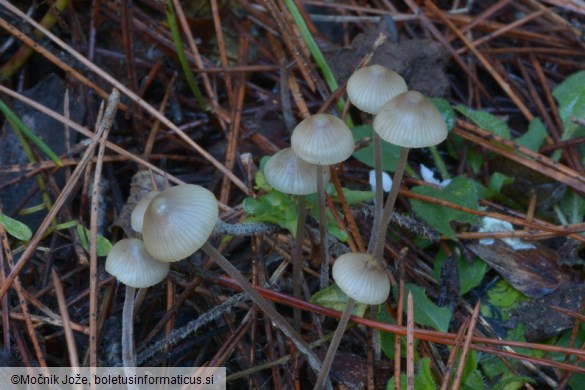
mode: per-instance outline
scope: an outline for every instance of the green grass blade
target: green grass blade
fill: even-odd
[[[22,122],[22,121],[0,98],[0,111],[2,112],[13,127],[15,131],[19,132],[25,136],[31,141],[49,158],[57,165],[62,168],[64,165],[58,155],[39,137]]]
[[[192,93],[200,107],[207,110],[207,105],[199,88],[195,81],[193,73],[189,66],[180,35],[179,27],[177,23],[176,17],[171,0],[167,0],[165,3],[165,7],[167,18],[173,41],[175,45],[178,58],[186,80]]]
[[[293,0],[286,0],[284,1],[292,16],[294,21],[300,32],[300,33],[308,47],[311,54],[315,62],[321,71],[327,85],[332,93],[340,87],[332,71],[323,54],[319,48],[314,38],[308,28],[301,14]],[[343,112],[345,104],[344,100],[340,98],[337,103],[338,109]],[[350,116],[348,115],[346,122],[350,128],[354,126]]]

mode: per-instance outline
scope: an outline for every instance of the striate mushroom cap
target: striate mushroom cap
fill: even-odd
[[[350,157],[354,150],[354,143],[352,134],[350,130],[342,120],[330,114],[316,114],[305,119],[298,124],[293,131],[291,138],[291,145],[292,149],[297,156],[303,160],[316,165],[329,165],[336,164],[345,160]]]
[[[436,145],[440,143],[446,139],[448,133],[446,123],[439,112],[428,98],[417,91],[409,91],[398,95],[384,105],[375,117],[373,125],[375,131],[383,140],[396,145],[407,148],[418,148]]]
[[[211,234],[218,219],[218,203],[214,195],[208,190],[200,186],[191,184],[182,184],[162,191],[152,199],[145,210],[142,233],[144,242],[147,249],[157,260],[168,262],[178,261],[191,255],[199,249],[207,240]]]
[[[347,253],[337,258],[332,267],[332,275],[338,287],[351,298],[360,303],[371,305],[381,304],[387,299],[390,289],[390,283],[387,275],[385,271],[375,259],[372,255],[365,253]]]
[[[286,148],[276,153],[269,159],[264,168],[264,173],[266,181],[274,188],[281,192],[296,195],[305,195],[317,192],[316,174],[320,168],[325,174],[324,182],[329,181],[330,177],[328,168],[309,163],[301,159],[295,154],[291,148]]]
[[[380,65],[372,65],[357,70],[348,79],[346,91],[352,104],[362,111],[372,114],[377,114],[383,105],[397,95],[407,91],[407,85],[403,78],[397,73]]]
[[[138,201],[131,214],[131,226],[134,231],[141,233],[142,231],[144,216],[144,214],[148,205],[153,198],[161,192],[157,191],[151,191],[147,193]]]
[[[168,263],[158,261],[149,254],[141,240],[133,238],[128,238],[119,241],[113,245],[106,259],[105,268],[107,272],[114,276],[121,282],[128,286],[136,288],[145,288],[157,284],[166,278],[170,268]]]

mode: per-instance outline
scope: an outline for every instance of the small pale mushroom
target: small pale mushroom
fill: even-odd
[[[317,192],[317,183],[315,179],[321,169],[325,182],[329,182],[330,176],[329,171],[325,167],[307,162],[301,159],[295,154],[291,148],[287,148],[278,152],[269,159],[264,168],[264,175],[267,182],[271,186],[281,192],[289,194],[296,195],[298,212],[295,239],[295,246],[293,250],[292,262],[293,268],[292,276],[293,282],[293,295],[296,299],[301,297],[302,250],[302,245],[304,234],[304,227],[306,214],[305,199],[305,195]],[[301,324],[301,313],[299,309],[295,307],[294,312],[294,320],[295,328],[299,331]]]
[[[347,325],[356,302],[371,305],[377,305],[386,301],[390,291],[390,283],[387,275],[385,271],[378,261],[370,254],[364,253],[349,253],[339,256],[333,265],[332,275],[338,287],[349,297],[339,323],[325,357],[322,370],[319,374],[314,389],[319,390],[322,388],[328,376],[335,354]]]
[[[392,187],[385,204],[382,216],[374,228],[376,233],[368,245],[368,252],[374,254],[377,258],[381,258],[386,232],[394,206],[407,161],[408,153],[411,148],[419,148],[437,145],[446,139],[448,132],[446,124],[441,115],[431,101],[418,91],[409,91],[397,95],[384,105],[376,116],[373,124],[374,130],[382,139],[390,143],[400,146],[400,156],[393,179]]]
[[[133,317],[135,297],[135,292],[137,288],[145,288],[153,286],[165,279],[169,271],[169,263],[160,262],[150,255],[141,240],[133,238],[128,238],[119,241],[113,245],[106,259],[105,268],[106,271],[117,278],[117,280],[126,285],[125,299],[123,308],[122,323],[122,358],[124,367],[135,367],[133,327]]]
[[[350,129],[341,119],[329,114],[315,114],[301,121],[295,128],[291,136],[291,147],[295,154],[303,160],[316,165],[327,166],[339,163],[350,157],[354,150],[353,136]],[[325,205],[324,178],[322,170],[318,170],[316,175],[319,213],[319,227],[321,243],[321,250],[323,254],[320,279],[320,285],[322,289],[327,286],[329,278],[328,248],[327,241]]]

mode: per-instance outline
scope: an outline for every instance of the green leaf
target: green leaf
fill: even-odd
[[[342,191],[346,200],[347,204],[351,206],[352,205],[363,203],[372,200],[375,196],[375,192],[369,191],[365,191],[353,190],[345,188],[342,188]],[[338,202],[340,201],[339,197],[335,191],[332,197],[333,202]]]
[[[460,294],[463,295],[479,285],[483,279],[485,275],[489,269],[489,266],[483,261],[479,259],[475,259],[474,261],[468,261],[462,257],[460,257],[457,262],[458,269],[460,278]]]
[[[585,216],[585,199],[573,191],[567,191],[560,203],[560,207],[563,213],[568,219],[570,224],[574,224],[579,223],[583,221]]]
[[[382,148],[382,171],[391,172],[395,171],[400,152],[400,147],[384,141],[382,141],[381,150]],[[373,168],[374,168],[374,160],[373,143],[370,143],[369,145],[354,152],[353,157],[364,164]],[[354,141],[358,141],[364,138],[371,138],[372,136],[373,129],[371,125],[363,125],[359,126],[356,126],[351,129],[354,137]]]
[[[296,204],[291,197],[276,190],[272,190],[261,196],[256,198],[245,198],[242,206],[244,211],[248,216],[246,221],[255,222],[269,222],[277,224],[281,227],[286,229],[296,236],[297,215],[298,217]]]
[[[80,243],[85,250],[89,253],[90,247],[89,241],[90,239],[90,230],[84,227],[79,223],[76,228],[80,241]],[[98,234],[97,237],[97,255],[101,257],[102,256],[107,256],[112,246],[111,242],[103,236]]]
[[[456,119],[455,111],[451,105],[446,99],[442,98],[430,98],[431,101],[435,106],[441,114],[447,126],[448,131],[450,131],[454,128]]]
[[[256,173],[255,177],[256,189],[260,189],[268,191],[272,190],[272,187],[266,182],[263,170],[258,170]]]
[[[508,372],[492,387],[496,390],[517,390],[525,387],[525,383],[529,383],[534,384],[536,383],[534,379],[528,376],[515,375],[510,372]]]
[[[533,151],[537,151],[541,147],[544,142],[547,132],[546,128],[541,119],[536,116],[530,123],[528,129],[525,134],[515,139],[515,141],[519,144]]]
[[[315,304],[339,311],[343,312],[349,298],[335,283],[314,294],[310,299],[311,303]],[[367,305],[356,302],[353,309],[352,314],[358,316],[363,317],[366,311]]]
[[[430,364],[430,358],[426,357],[419,361],[416,368],[416,372],[414,378],[414,388],[418,390],[435,390],[437,386],[432,375],[432,372]],[[405,374],[401,374],[400,378],[400,385],[401,389],[406,390],[407,388],[407,377]],[[393,376],[387,383],[386,390],[395,390],[395,379]]]
[[[395,335],[391,333],[383,331],[380,331],[379,334],[380,340],[380,344],[383,351],[387,358],[394,359],[395,347]],[[394,324],[396,323],[394,319],[390,314],[387,309],[385,305],[379,305],[378,308],[377,317],[378,321],[390,324]]]
[[[466,375],[463,380],[463,384],[462,388],[465,390],[470,390],[487,389],[487,387],[485,379],[479,370],[473,370]]]
[[[7,232],[12,236],[19,240],[24,241],[29,241],[32,236],[32,231],[27,225],[4,214],[0,212],[0,224],[2,224]]]
[[[430,363],[430,358],[424,357],[419,361],[418,367],[417,374],[415,378],[415,389],[435,389],[436,385],[432,373]]]
[[[501,316],[502,319],[507,320],[509,317],[510,310],[516,307],[521,303],[529,299],[509,284],[508,282],[502,279],[495,284],[492,288],[490,288],[487,294],[487,301],[489,304],[482,304],[481,311],[484,316],[494,317]],[[492,313],[493,308],[497,309],[498,313]]]
[[[585,117],[585,71],[580,71],[570,76],[553,90],[553,94],[559,104],[558,111],[564,126],[564,131],[561,139],[565,140],[575,136],[578,130],[583,127],[573,122],[571,117]]]
[[[471,109],[463,105],[458,105],[454,108],[463,115],[470,119],[478,126],[487,131],[491,132],[508,140],[511,138],[511,131],[507,124],[500,118],[494,115],[484,111]]]
[[[512,184],[514,182],[514,178],[503,174],[499,172],[494,172],[490,177],[489,183],[488,184],[488,188],[498,193],[500,193],[503,186],[506,185]]]
[[[405,286],[404,303],[404,310],[406,313],[408,292],[412,292],[414,307],[414,319],[417,324],[431,327],[438,331],[447,332],[452,313],[448,308],[440,308],[427,297],[424,289],[413,284],[408,284]],[[395,286],[394,296],[398,296],[397,286]]]
[[[471,169],[474,174],[478,174],[481,170],[482,166],[484,162],[484,158],[482,153],[471,149],[469,151],[468,149],[466,156],[465,155],[465,160],[467,164]]]
[[[427,223],[441,233],[452,239],[456,239],[455,233],[450,225],[450,221],[456,221],[464,223],[474,223],[477,217],[475,215],[454,209],[413,199],[411,203],[414,212]],[[477,188],[471,179],[463,177],[457,177],[446,187],[442,189],[426,186],[419,186],[412,188],[412,192],[423,195],[451,202],[470,209],[478,210],[478,199]]]

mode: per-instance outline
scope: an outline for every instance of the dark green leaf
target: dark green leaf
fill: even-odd
[[[32,232],[28,226],[23,223],[12,218],[0,212],[0,224],[2,224],[7,232],[7,233],[21,241],[26,241],[30,240],[32,236]]]
[[[272,190],[261,196],[256,198],[245,198],[242,206],[244,211],[248,216],[246,221],[255,222],[269,222],[274,223],[290,231],[293,235],[296,235],[297,215],[297,209],[295,201],[291,197],[276,190]]]
[[[446,99],[442,98],[430,98],[431,101],[439,111],[445,122],[447,126],[448,131],[451,131],[454,127],[456,119],[456,116],[452,106]]]
[[[107,256],[112,246],[111,242],[103,236],[98,234],[97,237],[97,256]],[[88,253],[90,249],[90,243],[89,245],[90,237],[90,230],[86,228],[79,224],[76,227],[76,229],[82,246]]]
[[[511,138],[511,131],[507,124],[500,118],[494,115],[484,111],[471,109],[463,105],[458,105],[454,107],[456,110],[473,121],[478,126],[487,131],[491,132],[508,140]]]
[[[427,223],[441,233],[452,239],[456,239],[455,233],[450,225],[451,220],[466,223],[472,223],[476,221],[477,216],[462,211],[414,199],[411,201],[414,212]],[[419,186],[412,188],[412,192],[450,202],[470,209],[477,210],[478,206],[478,198],[477,189],[472,180],[464,177],[457,177],[446,187],[442,189],[426,186]]]
[[[570,76],[553,90],[553,94],[559,104],[558,110],[564,126],[564,130],[562,138],[564,140],[571,138],[577,134],[577,130],[584,127],[577,124],[572,121],[573,117],[585,118],[585,71],[580,71]]]
[[[537,152],[544,142],[547,132],[546,128],[540,118],[536,117],[530,122],[528,129],[526,133],[516,139],[517,143],[530,149]]]
[[[349,206],[353,205],[358,204],[372,200],[375,196],[375,192],[370,191],[366,191],[352,190],[346,188],[342,188],[343,194]],[[333,202],[339,202],[339,198],[336,192],[332,197]]]
[[[494,191],[500,193],[501,191],[502,186],[507,185],[508,185],[514,182],[514,178],[512,177],[507,176],[499,172],[494,172],[490,177],[490,179],[488,185],[489,188]]]
[[[382,170],[388,172],[393,172],[396,168],[397,163],[399,158],[400,148],[399,146],[382,141]],[[364,164],[373,168],[374,164],[373,144],[371,142],[369,145],[354,152],[353,157]],[[371,138],[373,129],[371,125],[354,126],[352,130],[354,136],[354,140],[357,141],[366,138]]]
[[[439,307],[427,297],[424,289],[413,284],[407,284],[405,287],[404,302],[404,309],[406,312],[408,291],[412,292],[414,304],[414,320],[417,324],[431,327],[438,331],[447,332],[452,313],[449,309]],[[394,291],[394,295],[398,296],[397,291]],[[397,290],[397,286],[393,288]]]
[[[426,357],[421,359],[417,365],[414,380],[414,388],[418,390],[435,390],[437,386],[432,375],[432,372],[430,364],[430,358]],[[401,374],[400,385],[401,389],[406,390],[407,388],[407,377],[405,374]],[[393,376],[387,383],[386,390],[395,390],[395,379]]]
[[[462,257],[458,259],[457,265],[459,273],[460,281],[460,294],[463,295],[479,285],[483,279],[486,273],[489,269],[489,266],[483,261],[479,259],[470,262]]]
[[[318,292],[313,295],[310,300],[311,303],[330,308],[342,312],[344,311],[346,304],[349,298],[335,283]],[[358,316],[363,317],[366,311],[367,305],[356,302],[352,311],[352,314]]]

